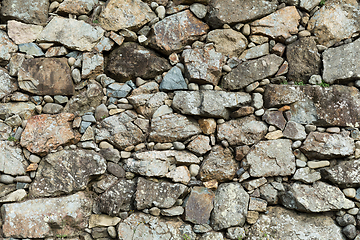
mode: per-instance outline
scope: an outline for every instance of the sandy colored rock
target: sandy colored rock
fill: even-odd
[[[167,55],[169,55],[173,52],[179,52],[187,45],[200,38],[201,36],[206,34],[209,28],[207,25],[195,17],[189,10],[185,10],[185,11],[174,14],[165,18],[153,26],[149,38],[149,42],[150,46],[158,50]]]
[[[155,13],[151,10],[149,6],[140,0],[126,0],[120,1],[114,0],[110,0],[102,11],[99,17],[99,23],[105,30],[110,31],[117,31],[121,29],[138,29],[156,17]]]
[[[98,0],[65,0],[61,2],[57,10],[57,13],[68,13],[76,15],[81,15],[85,14],[85,15],[89,13],[98,2]]]
[[[3,154],[0,154],[0,171],[6,174],[9,174],[14,176],[19,175],[24,175],[27,165],[27,163],[22,153],[22,149],[17,146],[12,146],[9,141],[0,141],[0,152]]]
[[[7,118],[13,115],[18,115],[22,117],[23,119],[27,119],[31,117],[31,116],[35,114],[35,104],[34,104],[30,102],[11,102],[7,103],[0,103],[0,119],[6,120],[4,119]]]
[[[29,43],[35,41],[42,31],[43,27],[38,25],[26,24],[13,20],[7,22],[7,28],[9,37],[17,44]]]
[[[71,142],[75,139],[75,135],[71,127],[72,123],[70,122],[74,119],[74,115],[69,113],[62,113],[55,115],[46,115],[48,114],[38,115],[34,116],[29,119],[25,128],[21,136],[21,140],[20,142],[21,146],[33,153],[42,156],[46,155],[49,151],[55,149],[60,146],[67,143]]]
[[[198,120],[199,125],[201,129],[204,134],[209,135],[214,133],[216,129],[216,121],[214,119],[210,118],[208,119],[202,118]]]
[[[73,82],[71,76],[71,71],[66,58],[35,58],[33,59],[26,59],[22,64],[19,70],[18,76],[19,86],[22,89],[31,93],[39,95],[73,95],[75,91]]]

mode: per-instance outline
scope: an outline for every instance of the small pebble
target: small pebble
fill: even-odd
[[[302,142],[298,140],[294,142],[293,141],[292,148],[295,149],[296,149],[300,147],[302,143]]]
[[[264,109],[260,109],[256,111],[255,111],[254,115],[255,113],[255,116],[262,116],[264,114],[265,110]]]
[[[177,150],[184,150],[185,149],[185,145],[181,142],[173,142],[174,149]]]
[[[301,160],[297,159],[296,160],[296,166],[302,168],[306,167],[307,163]]]
[[[223,71],[226,72],[231,72],[232,70],[230,66],[228,65],[224,65],[222,68]]]

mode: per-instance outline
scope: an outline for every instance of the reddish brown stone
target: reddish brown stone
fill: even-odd
[[[245,106],[240,108],[236,111],[231,114],[231,117],[234,118],[238,118],[246,116],[251,114],[254,113],[254,108],[250,106]]]
[[[276,43],[274,47],[272,49],[272,53],[273,53],[281,57],[282,57],[283,53],[284,54],[286,47],[287,46],[281,43]]]
[[[236,150],[236,154],[235,158],[237,161],[241,161],[249,152],[250,151],[250,147],[246,145],[242,146],[236,147],[235,152]]]
[[[21,136],[21,140],[20,142],[21,146],[33,153],[42,156],[46,155],[49,151],[54,149],[75,139],[75,135],[71,127],[71,122],[74,118],[74,114],[64,113],[54,115],[50,115],[46,114],[34,116],[29,119],[25,128]]]
[[[149,38],[149,42],[150,46],[168,55],[174,52],[180,52],[184,46],[191,43],[207,33],[209,27],[204,23],[198,19],[188,10],[175,14],[165,18],[161,21],[155,24],[152,29],[151,34]]]
[[[287,72],[288,74],[289,66],[289,65],[287,61],[285,61],[281,66],[275,76],[275,77],[277,76],[281,76],[286,74]]]

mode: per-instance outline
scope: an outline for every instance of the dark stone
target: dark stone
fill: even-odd
[[[277,127],[282,130],[285,128],[286,122],[285,118],[284,117],[282,112],[278,111],[266,111],[264,115],[262,116],[262,120],[263,120],[268,123],[268,124],[273,125]]]
[[[125,171],[122,166],[121,166],[118,164],[110,162],[108,162],[107,167],[107,168],[109,172],[110,173],[119,178],[125,178]]]

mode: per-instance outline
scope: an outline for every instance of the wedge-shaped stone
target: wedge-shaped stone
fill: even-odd
[[[327,133],[311,132],[306,139],[301,147],[302,152],[309,158],[314,159],[324,159],[343,158],[351,155],[355,152],[355,147],[354,140],[348,136],[345,136],[341,134],[331,134]]]
[[[343,188],[352,187],[360,187],[360,160],[353,160],[351,161],[344,161],[332,167],[323,169],[322,174],[322,175],[325,179],[329,180],[333,183]]]
[[[57,10],[58,13],[65,13],[79,15],[88,14],[98,2],[98,0],[64,0],[59,6]]]
[[[201,133],[202,132],[197,122],[182,115],[178,114],[167,114],[169,115],[164,115],[156,118],[152,120],[151,125],[151,131],[149,137],[150,141],[161,142],[168,142],[181,141],[185,140],[190,137]]]
[[[270,54],[261,58],[253,60],[247,61],[239,65],[223,78],[222,82],[224,88],[231,90],[239,90],[256,81],[261,80],[276,74],[276,73],[283,62],[282,58],[274,54]]]
[[[234,24],[240,22],[248,22],[255,19],[262,17],[271,13],[275,11],[277,7],[277,1],[273,0],[225,0],[211,0],[209,7],[209,17],[208,21],[211,26],[215,28],[219,28],[224,24]]]
[[[69,237],[76,236],[87,227],[90,214],[91,216],[92,202],[92,198],[81,192],[80,192],[69,196],[57,198],[48,198],[29,200],[21,203],[5,204],[2,206],[1,210],[3,218],[3,225],[2,229],[5,237],[10,238],[40,238],[53,237],[57,235],[65,235]]]
[[[169,98],[167,94],[163,92],[157,92],[159,93],[151,94],[141,94],[128,97],[129,102],[133,105],[138,113],[146,117],[147,118],[152,118],[152,117],[155,112],[160,106],[164,105],[165,101]]]
[[[0,100],[4,97],[10,94],[18,89],[16,82],[16,80],[12,78],[9,74],[5,69],[0,67]]]
[[[74,86],[71,75],[71,70],[68,64],[66,58],[36,58],[32,59],[26,59],[22,64],[20,68],[18,73],[18,77],[19,87],[24,90],[37,95],[73,95],[75,91]]]
[[[330,216],[306,213],[299,213],[279,207],[275,206],[267,208],[267,214],[262,214],[255,224],[251,227],[248,235],[247,236],[249,240],[255,240],[263,238],[265,233],[273,239],[290,239],[295,240],[312,239],[343,240],[348,239],[342,234],[342,230]]]
[[[72,129],[71,125],[73,120],[75,116],[69,113],[60,113],[62,114],[53,115],[43,114],[34,116],[29,119],[23,132],[22,133],[20,142],[21,146],[25,148],[31,152],[42,156],[46,155],[50,150],[53,150],[62,145],[70,142],[75,139],[75,134]]]
[[[218,125],[217,130],[217,138],[220,140],[227,140],[230,145],[251,145],[258,142],[264,137],[267,132],[267,126],[264,122],[256,120],[254,116],[248,116],[250,117],[239,118],[241,119],[232,120],[220,125]]]
[[[174,97],[172,107],[177,110],[184,114],[191,115],[195,115],[205,117],[212,117],[229,119],[231,110],[241,107],[251,102],[251,98],[250,94],[242,92],[227,92],[223,91],[203,90],[198,91],[180,91],[176,92]]]
[[[27,163],[22,153],[22,149],[17,146],[12,146],[9,141],[0,141],[0,171],[6,174],[15,175],[24,175],[27,165]]]
[[[283,139],[278,139],[276,140],[262,141],[256,144],[252,150],[247,154],[246,158],[246,162],[250,167],[249,173],[253,177],[283,176],[290,175],[294,173],[296,169],[295,160],[295,156],[293,155],[291,146],[292,142],[291,140]]]
[[[344,209],[349,209],[354,207],[356,205],[350,200],[348,200],[339,188],[323,182],[319,181],[312,185],[308,185],[299,183],[287,184],[285,186],[285,191],[280,194],[281,203],[287,208],[292,209],[303,212],[321,212],[334,211]]]
[[[207,25],[195,17],[189,10],[186,10],[167,17],[162,20],[154,25],[150,34],[149,38],[149,42],[150,46],[164,53],[165,54],[169,55],[173,52],[179,52],[187,45],[200,38],[201,36],[206,34],[209,28]]]
[[[295,6],[291,6],[282,8],[271,14],[263,18],[258,20],[251,23],[251,34],[258,34],[265,35],[278,40],[283,41],[288,38],[293,34],[298,34],[298,28],[299,22],[301,18]]]
[[[151,10],[149,6],[140,0],[125,0],[121,1],[115,0],[109,0],[106,5],[99,17],[99,23],[105,30],[110,31],[117,31],[121,29],[138,29],[156,17],[155,13]]]
[[[40,35],[37,39],[37,41],[42,42],[54,42],[62,44],[68,48],[81,51],[91,51],[95,45],[101,38],[104,34],[105,31],[100,27],[98,26],[93,27],[92,25],[88,24],[83,21],[78,21],[78,20],[59,17],[54,17],[46,26]]]
[[[80,150],[65,150],[49,154],[40,162],[35,179],[30,188],[29,193],[31,196],[36,197],[57,196],[71,193],[75,191],[84,190],[91,178],[89,177],[103,174],[106,170],[106,160],[99,154],[91,150]]]
[[[188,188],[184,184],[164,182],[157,183],[140,177],[137,183],[137,188],[135,200],[136,209],[141,210],[147,208],[155,207],[162,208],[171,208],[175,203],[177,199],[185,194]]]

